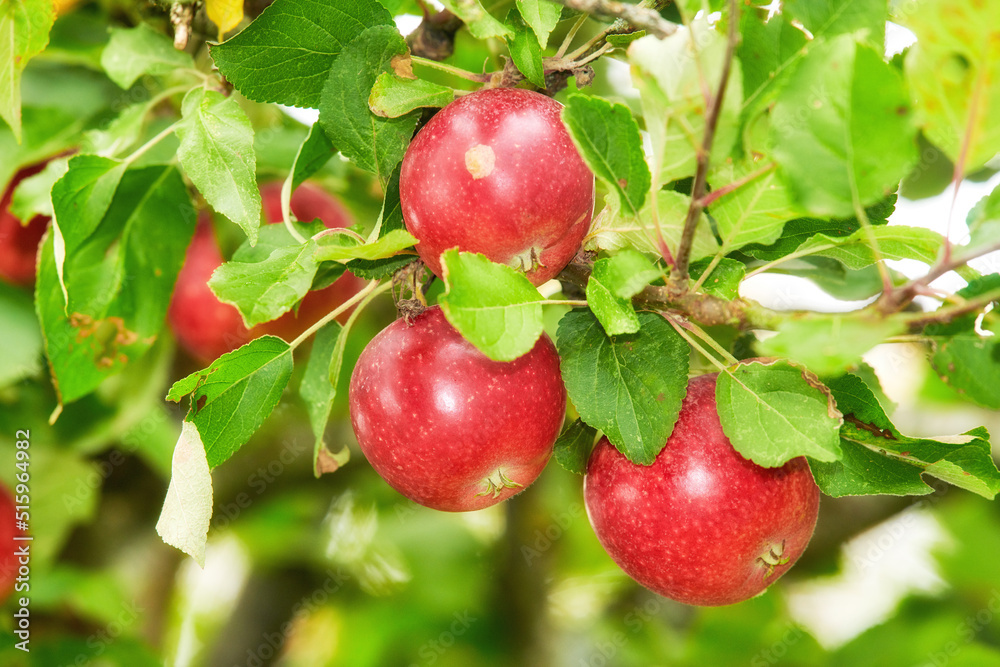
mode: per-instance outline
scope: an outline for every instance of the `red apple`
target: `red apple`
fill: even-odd
[[[339,306],[363,288],[366,282],[350,273],[345,273],[328,287],[308,293],[303,299],[296,311],[289,312],[275,320],[261,324],[253,329],[254,337],[265,334],[276,335],[290,342],[332,310]],[[318,217],[327,228],[344,228],[354,224],[351,215],[338,200],[320,188],[303,182],[293,193],[290,204],[291,211],[299,221],[310,222]],[[272,182],[262,186],[261,190],[265,220],[270,223],[278,223],[282,221],[280,202],[281,182]],[[342,323],[351,314],[348,310],[338,318]]]
[[[241,346],[253,339],[236,307],[220,301],[207,285],[213,273],[224,261],[215,238],[209,215],[202,211],[192,241],[188,248],[185,261],[178,275],[168,314],[172,329],[180,345],[196,359],[207,364],[223,354]]]
[[[373,468],[398,492],[427,507],[447,511],[469,511],[491,506],[513,495],[532,483],[545,467],[564,420],[566,396],[559,369],[559,359],[553,343],[544,333],[531,351],[511,362],[492,361],[468,342],[446,321],[441,308],[432,306],[409,323],[401,318],[375,336],[363,351],[351,377],[349,399],[351,419],[358,442]]]
[[[451,248],[482,253],[493,261],[521,268],[536,286],[556,276],[575,255],[590,226],[595,194],[594,176],[582,160],[560,118],[561,104],[543,95],[520,89],[501,88],[478,91],[461,98],[439,111],[415,137],[401,163],[400,196],[405,226],[418,239],[417,252],[436,275],[441,276],[440,253]]]
[[[22,532],[16,529],[16,515],[14,499],[7,488],[0,483],[0,604],[4,601],[13,589],[19,567],[19,563],[15,553],[15,537]]]
[[[214,236],[208,215],[202,214],[183,267],[179,273],[169,312],[172,328],[180,344],[195,358],[205,364],[263,334],[275,335],[290,341],[360,290],[365,282],[347,272],[327,288],[308,293],[299,305],[298,312],[289,312],[273,321],[260,324],[248,331],[236,307],[218,300],[207,284],[213,273],[224,260]],[[350,215],[338,201],[317,187],[304,182],[294,193],[291,200],[291,210],[299,220],[309,221],[319,217],[328,228],[342,227],[351,224]],[[280,197],[281,183],[269,183],[261,187],[265,219],[270,223],[281,222]]]
[[[610,556],[628,575],[655,593],[687,604],[709,606],[735,604],[759,594],[791,567],[806,548],[816,524],[820,494],[805,459],[799,457],[778,468],[763,468],[737,454],[724,434],[716,410],[714,374],[692,378],[672,435],[651,466],[632,464],[605,437],[597,444],[589,460],[584,489],[586,508],[595,533]]]
[[[37,248],[51,220],[48,216],[35,216],[25,225],[9,211],[14,189],[21,181],[41,171],[47,163],[43,162],[19,170],[5,189],[0,200],[0,279],[12,284],[26,286],[35,283]]]

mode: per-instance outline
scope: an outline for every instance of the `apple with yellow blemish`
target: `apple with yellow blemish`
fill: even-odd
[[[460,98],[437,113],[417,134],[403,158],[400,180],[400,201],[406,227],[419,241],[415,249],[434,273],[441,277],[440,254],[454,246],[464,251],[481,253],[493,261],[523,270],[536,286],[556,276],[576,254],[590,226],[595,196],[594,175],[584,163],[560,117],[562,105],[545,95],[521,89],[499,88],[478,91]]]

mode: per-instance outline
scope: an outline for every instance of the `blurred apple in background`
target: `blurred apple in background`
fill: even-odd
[[[300,304],[297,312],[290,312],[275,320],[247,329],[236,307],[218,300],[207,284],[216,268],[224,261],[207,212],[203,212],[199,217],[198,227],[187,253],[186,263],[179,274],[169,313],[170,323],[180,345],[197,360],[207,363],[261,335],[272,334],[291,341],[332,310],[359,291],[365,282],[347,272],[327,288],[308,293]],[[296,219],[306,222],[318,218],[329,228],[346,227],[353,223],[349,212],[332,196],[316,186],[304,182],[293,194],[290,208]],[[261,187],[264,215],[267,223],[278,223],[282,221],[280,200],[281,182],[271,182]]]
[[[19,170],[5,189],[0,200],[0,280],[17,285],[26,286],[34,284],[36,271],[37,248],[51,220],[48,216],[35,216],[25,225],[9,211],[14,190],[21,181],[43,170],[46,163],[42,162]]]

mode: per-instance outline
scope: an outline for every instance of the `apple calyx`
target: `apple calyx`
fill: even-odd
[[[476,494],[476,497],[491,495],[494,499],[499,497],[505,488],[523,488],[523,485],[512,480],[505,475],[502,469],[499,468],[489,476],[482,480],[486,487],[486,490]]]
[[[757,560],[761,562],[766,570],[763,579],[766,580],[773,575],[776,567],[787,564],[789,560],[788,556],[783,556],[785,547],[785,542],[783,539],[780,544],[772,544],[767,552],[759,556]]]
[[[512,256],[507,265],[526,273],[533,271],[539,268],[543,268],[546,266],[539,260],[543,249],[536,246],[531,246],[523,251]]]

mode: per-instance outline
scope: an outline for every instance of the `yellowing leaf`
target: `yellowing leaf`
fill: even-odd
[[[218,26],[219,30],[219,37],[218,41],[222,42],[225,34],[237,26],[243,18],[243,0],[206,0],[206,12],[210,20]]]
[[[197,427],[191,422],[185,421],[173,455],[171,478],[163,508],[155,529],[164,542],[190,555],[199,565],[204,566],[207,535],[212,513],[212,481],[204,447]]]

